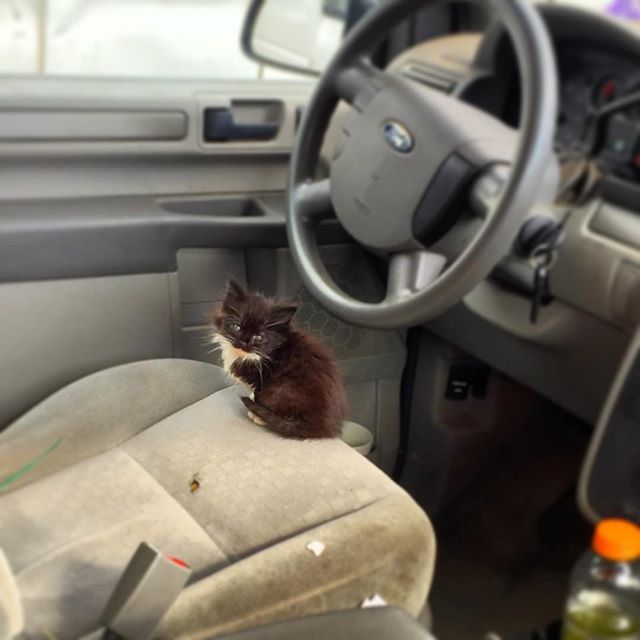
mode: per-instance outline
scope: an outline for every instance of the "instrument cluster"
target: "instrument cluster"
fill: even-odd
[[[630,179],[640,179],[640,69],[626,58],[620,59],[610,54],[600,53],[575,47],[567,48],[557,52],[560,74],[560,105],[556,136],[556,150],[560,156],[584,153],[593,156],[603,170]]]

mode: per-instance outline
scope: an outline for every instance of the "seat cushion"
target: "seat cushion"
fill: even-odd
[[[43,629],[60,639],[78,637],[97,628],[100,613],[121,572],[141,540],[186,560],[194,569],[193,580],[163,620],[161,634],[194,639],[305,613],[353,607],[374,592],[415,614],[423,604],[431,578],[435,549],[432,531],[426,516],[399,487],[368,461],[339,440],[299,441],[281,439],[249,421],[238,396],[243,392],[237,387],[225,387],[218,368],[202,364],[201,374],[215,380],[216,391],[194,402],[181,401],[184,407],[143,428],[138,405],[153,375],[138,363],[139,378],[128,376],[128,383],[140,391],[128,395],[126,411],[114,412],[127,426],[94,416],[95,423],[115,434],[105,452],[73,456],[65,454],[72,465],[42,474],[30,483],[26,473],[19,486],[0,496],[0,542],[10,562],[22,595],[27,631],[36,632]],[[91,386],[80,380],[88,399],[99,390],[99,374]],[[306,548],[315,539],[326,545],[319,557]],[[83,401],[76,392],[68,395],[75,403]],[[48,465],[55,465],[56,450],[49,455]],[[78,425],[69,422],[70,433]],[[73,416],[75,404],[66,411]],[[66,412],[58,405],[56,415]]]
[[[65,387],[36,406],[0,432],[0,493],[11,490],[106,450],[125,441],[168,415],[220,389],[230,386],[231,382],[220,368],[200,362],[176,359],[161,359],[121,365],[85,377]],[[27,467],[28,473],[19,473]]]

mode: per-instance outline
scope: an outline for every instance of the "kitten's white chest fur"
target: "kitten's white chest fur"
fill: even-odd
[[[260,361],[260,356],[256,353],[247,353],[235,348],[227,338],[219,333],[215,333],[212,338],[212,343],[216,345],[220,352],[222,360],[223,368],[227,374],[235,380],[251,388],[252,387],[232,373],[231,368],[234,363],[239,359]]]

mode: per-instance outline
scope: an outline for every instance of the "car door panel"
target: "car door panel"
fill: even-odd
[[[0,334],[2,338],[0,368],[0,425],[5,425],[25,411],[36,402],[68,383],[82,376],[107,367],[130,361],[173,356],[172,309],[168,274],[142,274],[100,278],[84,278],[0,284]]]
[[[186,247],[286,247],[285,206],[284,194],[246,194],[194,196],[182,195],[177,199],[161,199],[144,196],[33,200],[3,202],[0,217],[0,282],[145,273],[162,273],[176,270],[176,251]],[[321,242],[345,242],[349,238],[335,220],[323,224],[320,234]]]
[[[219,363],[210,343],[209,315],[230,275],[271,295],[292,298],[300,304],[299,323],[317,334],[335,350],[346,378],[352,418],[370,428],[376,441],[375,460],[390,471],[396,455],[399,425],[399,389],[406,351],[400,334],[363,330],[338,321],[316,305],[303,287],[286,248],[285,193],[288,162],[300,113],[313,87],[313,82],[186,82],[24,79],[9,80],[0,90],[0,262],[0,377],[7,382],[0,391],[0,429],[48,394],[82,376],[115,364],[148,358],[183,357]],[[381,295],[380,284],[369,258],[356,248],[335,220],[322,225],[318,236],[331,274],[355,295],[364,298]],[[232,117],[231,137],[246,135],[248,126],[278,124],[274,138],[263,140],[205,140],[205,121],[210,110],[226,110]]]

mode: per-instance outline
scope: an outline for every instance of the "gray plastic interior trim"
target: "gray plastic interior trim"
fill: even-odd
[[[534,325],[530,320],[531,300],[524,296],[501,289],[500,286],[488,280],[482,282],[469,294],[464,299],[463,304],[479,316],[507,332],[522,339],[551,347],[561,348],[570,341],[582,319],[580,312],[558,300],[540,308],[538,320]]]
[[[163,273],[176,270],[176,251],[188,247],[221,247],[225,248],[282,247],[287,243],[283,194],[215,197],[180,198],[178,208],[184,211],[191,206],[192,213],[169,212],[166,208],[175,208],[175,202],[145,197],[88,198],[5,202],[0,204],[0,282],[6,282],[143,273]],[[345,241],[347,237],[336,220],[324,223],[320,240],[325,243]],[[250,201],[255,201],[254,208],[265,214],[257,216],[236,215]],[[237,207],[229,209],[235,198]]]
[[[288,154],[292,147],[298,108],[304,105],[313,86],[311,82],[270,80],[219,81],[61,78],[51,77],[22,76],[4,78],[0,88],[0,122],[2,111],[9,114],[7,124],[15,122],[23,136],[30,135],[27,124],[37,126],[36,137],[25,144],[23,139],[0,139],[0,157],[9,158],[49,155],[72,157],[81,154],[85,160],[107,154],[137,157],[147,155],[188,154],[233,156],[239,154],[265,155]],[[240,117],[256,115],[254,105],[268,105],[278,103],[278,120],[281,124],[276,137],[269,141],[205,142],[203,138],[204,110],[208,108],[228,108],[239,104]],[[82,133],[80,137],[67,138],[55,133],[60,126]],[[93,124],[101,125],[109,135],[98,139],[91,136]],[[113,138],[117,127],[124,127],[130,137]],[[167,113],[172,124],[169,138],[163,132]],[[78,125],[71,123],[67,114],[79,114]],[[52,114],[52,127],[43,119],[43,114]],[[260,117],[273,115],[273,110],[267,107]],[[30,115],[20,124],[24,114]],[[183,135],[175,136],[184,127]]]
[[[619,208],[604,204],[598,200],[591,200],[581,207],[573,209],[565,226],[564,239],[558,253],[557,261],[552,271],[552,290],[556,298],[627,330],[635,328],[640,319],[640,255],[637,248],[632,245],[637,224],[636,216]],[[610,235],[620,236],[624,231],[628,234],[628,240],[614,238]],[[595,216],[599,220],[594,224]]]
[[[541,309],[539,322],[533,326],[529,320],[530,302],[527,298],[504,290],[489,281],[482,283],[465,297],[465,305],[481,317],[515,336],[543,345],[560,349],[574,342],[574,337],[582,332],[584,320],[593,316],[625,331],[633,330],[640,321],[640,245],[640,221],[637,214],[594,199],[571,210],[569,218],[565,222],[563,237],[550,276],[550,287],[555,300],[549,305]],[[560,220],[566,211],[563,207],[549,208],[545,213]]]
[[[636,213],[604,202],[603,201],[597,209],[590,222],[590,229],[595,232],[635,249],[640,249],[640,219]]]
[[[192,569],[143,541],[139,545],[126,566],[108,601],[100,618],[100,623],[118,637],[135,639],[150,638],[160,621],[181,593],[192,573]]]
[[[281,191],[285,188],[287,171],[287,155],[263,156],[250,154],[230,154],[225,157],[202,155],[184,155],[179,153],[130,156],[124,148],[121,153],[114,149],[104,150],[99,158],[78,149],[73,157],[59,157],[41,149],[39,143],[20,143],[20,150],[32,149],[27,157],[24,153],[9,160],[3,159],[0,175],[0,211],[4,211],[4,203],[16,200],[40,200],[135,196],[163,197],[202,194],[247,194],[271,191]],[[107,143],[83,143],[59,143],[67,149],[85,145],[95,150]],[[156,144],[162,146],[162,142],[142,142],[138,145]],[[111,147],[130,143],[108,143]]]
[[[166,211],[173,213],[219,217],[256,217],[270,215],[260,198],[241,195],[227,196],[206,195],[201,196],[182,198],[165,198],[158,200],[159,206]]]
[[[591,500],[589,487],[596,462],[601,454],[602,445],[608,430],[612,425],[612,418],[630,373],[637,361],[640,347],[640,330],[637,330],[630,343],[623,360],[618,370],[603,407],[590,443],[581,471],[578,489],[578,503],[584,515],[592,521],[596,522],[603,517],[609,517],[613,515],[622,516],[621,508],[616,514],[608,513],[598,513]],[[622,503],[624,496],[614,496],[611,507],[615,507],[616,502]],[[635,518],[640,522],[640,513],[635,513]],[[608,463],[616,465],[616,459],[611,459]]]
[[[492,321],[479,315],[465,303],[456,306],[446,313],[428,323],[425,328],[509,376],[521,382],[590,424],[595,424],[629,340],[628,334],[589,314],[576,310],[562,322],[572,322],[562,329],[563,339],[558,343],[541,343],[539,338],[525,340]],[[528,305],[522,304],[522,324],[528,323]],[[516,298],[515,294],[499,291],[500,296]]]
[[[437,513],[443,496],[448,485],[452,454],[452,443],[448,425],[442,418],[441,412],[451,366],[454,362],[458,351],[447,342],[439,339],[432,331],[420,331],[419,343],[416,347],[419,352],[414,378],[413,400],[410,408],[408,440],[405,444],[405,450],[412,453],[405,458],[400,483],[411,495],[415,497],[428,513]]]
[[[115,365],[133,361],[174,356],[170,278],[168,274],[152,274],[99,278],[81,278],[56,281],[0,284],[0,335],[2,339],[0,366],[0,429],[43,398],[84,375]]]
[[[179,111],[111,111],[53,110],[32,111],[26,110],[0,110],[0,142],[61,141],[96,141],[179,140],[185,137],[187,132],[187,115]]]

